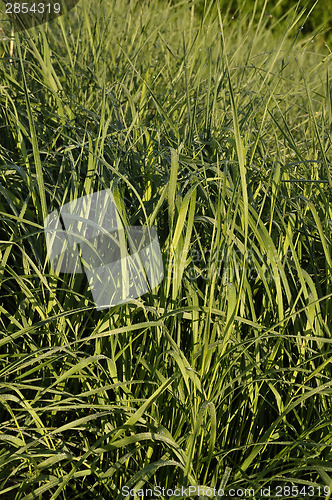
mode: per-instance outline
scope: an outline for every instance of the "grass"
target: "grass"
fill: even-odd
[[[1,41],[0,134],[0,285],[1,289],[0,386],[0,498],[17,500],[139,498],[128,493],[128,489],[198,485],[219,488],[253,488],[258,499],[260,487],[294,486],[300,498],[328,498],[332,487],[331,366],[332,285],[331,234],[331,144],[332,116],[331,51],[320,32],[301,35],[306,12],[293,9],[279,19],[269,17],[266,4],[257,23],[248,17],[232,18],[206,6],[202,18],[195,16],[195,2],[181,2],[175,6],[154,2],[82,1],[65,17],[16,36],[11,64],[9,40]],[[157,225],[165,268],[165,280],[152,293],[110,310],[96,311],[84,275],[56,274],[47,259],[43,225],[45,215],[73,199],[111,186],[120,211],[130,225]]]

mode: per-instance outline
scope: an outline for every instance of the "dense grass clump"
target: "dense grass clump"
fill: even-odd
[[[65,17],[18,35],[11,55],[9,39],[1,41],[0,80],[0,253],[1,323],[0,346],[0,497],[11,499],[84,499],[141,498],[139,488],[195,486],[253,489],[258,499],[260,487],[292,486],[300,498],[329,498],[332,464],[331,390],[332,260],[331,256],[332,194],[331,151],[332,113],[331,50],[300,30],[307,12],[293,9],[274,25],[265,23],[266,4],[259,15],[228,21],[207,4],[201,17],[195,14],[195,2],[181,2],[174,6],[156,2],[82,1]],[[162,284],[151,293],[129,303],[97,312],[84,275],[56,274],[47,257],[43,225],[46,215],[74,198],[110,187],[127,225],[157,225],[166,274]],[[180,498],[162,493],[158,498]],[[129,494],[128,488],[136,489],[136,497]]]
[[[302,19],[301,31],[307,34],[314,32],[316,36],[321,42],[325,40],[331,43],[332,37],[331,25],[332,23],[332,10],[325,1],[317,0],[308,0],[304,1],[294,0],[279,0],[275,3],[268,0],[219,0],[215,2],[211,0],[195,0],[195,12],[200,16],[204,16],[207,10],[210,9],[216,13],[219,8],[225,17],[233,20],[240,21],[243,17],[250,16],[252,20],[258,22],[263,12],[263,22],[267,26],[275,33],[281,31],[284,26],[283,22],[289,14],[290,9],[300,12],[304,7],[306,12]],[[176,0],[164,0],[167,4],[167,1],[174,5],[178,3]]]

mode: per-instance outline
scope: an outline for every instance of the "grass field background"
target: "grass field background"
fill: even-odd
[[[197,485],[226,489],[287,485],[297,487],[301,498],[322,498],[332,486],[331,365],[332,286],[331,269],[332,184],[331,157],[332,110],[331,49],[323,31],[303,33],[308,10],[293,7],[280,17],[270,17],[269,3],[265,3],[259,15],[228,15],[211,2],[197,15],[195,2],[155,2],[82,0],[68,15],[16,36],[11,58],[9,40],[0,41],[0,322],[0,499],[104,499],[141,498],[122,494],[124,486],[132,489]],[[96,311],[85,275],[56,274],[48,261],[42,223],[47,214],[75,198],[111,187],[123,219],[130,225],[156,225],[165,267],[165,280],[152,293],[110,310]]]

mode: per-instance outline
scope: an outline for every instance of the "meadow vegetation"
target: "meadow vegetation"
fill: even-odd
[[[20,500],[47,499],[128,499],[121,488],[168,487],[200,485],[226,489],[289,485],[300,488],[332,486],[331,442],[332,266],[331,247],[332,205],[331,135],[332,120],[331,49],[320,28],[308,34],[302,31],[309,10],[295,5],[280,17],[272,16],[266,1],[254,15],[231,16],[208,1],[197,16],[196,2],[183,2],[81,0],[73,11],[48,24],[16,35],[12,60],[9,40],[0,40],[0,264],[0,498]],[[42,223],[47,214],[75,198],[110,187],[127,225],[156,225],[165,266],[165,278],[158,288],[135,301],[97,312],[84,275],[57,274],[48,261]]]

